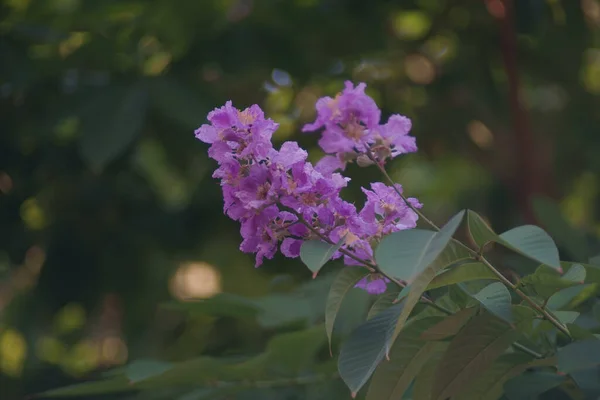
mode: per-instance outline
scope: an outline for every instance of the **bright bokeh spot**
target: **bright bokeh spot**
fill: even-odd
[[[267,113],[271,113],[284,112],[289,108],[293,100],[294,96],[294,91],[290,88],[277,88],[269,93],[265,103]]]
[[[437,35],[428,40],[425,44],[424,47],[428,55],[436,60],[441,61],[446,61],[454,57],[455,53],[456,53],[457,39],[454,35],[448,34],[442,35]]]
[[[81,328],[85,325],[86,317],[85,309],[79,303],[70,303],[61,309],[56,315],[54,324],[56,332],[60,334],[69,333]]]
[[[36,354],[39,359],[48,363],[55,364],[59,364],[61,360],[65,355],[67,353],[67,349],[65,345],[55,337],[42,337],[37,341],[36,346]]]
[[[493,144],[493,135],[490,129],[484,124],[481,121],[475,120],[470,122],[467,126],[467,131],[470,138],[477,146],[483,149],[489,149]]]
[[[221,277],[219,271],[208,263],[202,262],[191,262],[182,264],[178,269],[171,281],[170,289],[173,296],[181,300],[188,300],[200,298],[208,298],[220,292],[221,292]]]
[[[435,79],[436,73],[435,67],[431,61],[423,55],[417,54],[413,54],[405,57],[404,64],[406,73],[410,80],[418,84],[429,84]]]
[[[0,190],[3,194],[7,194],[12,190],[13,186],[13,181],[9,174],[3,171],[0,171]]]
[[[420,11],[405,11],[399,13],[394,17],[393,24],[393,28],[396,34],[399,38],[413,40],[419,39],[425,35],[431,26],[431,21],[427,14]]]
[[[74,52],[90,40],[90,34],[87,32],[72,32],[67,39],[63,40],[59,45],[59,53],[63,58],[68,56]]]
[[[76,117],[69,117],[62,120],[55,126],[54,131],[55,137],[57,142],[61,144],[65,144],[69,143],[76,138],[79,132],[79,119]]]
[[[279,124],[279,128],[274,132],[273,136],[273,140],[283,141],[290,137],[294,132],[295,124],[293,119],[284,114],[273,114],[272,119]]]
[[[27,351],[27,345],[22,335],[17,331],[13,329],[6,329],[4,332],[0,333],[0,370],[5,374],[9,376],[17,377],[21,375]]]
[[[147,60],[143,63],[143,71],[144,75],[155,76],[159,75],[165,71],[170,64],[172,58],[171,54],[165,51],[159,51],[149,56]]]
[[[47,224],[47,219],[45,214],[38,202],[35,198],[29,198],[22,203],[20,210],[21,217],[27,227],[32,230],[40,230],[44,228]]]
[[[98,347],[91,340],[83,340],[75,345],[63,359],[61,364],[64,370],[71,375],[78,376],[88,373],[96,368],[99,363],[99,356]]]
[[[100,354],[102,363],[110,365],[118,365],[123,364],[127,361],[128,355],[128,349],[125,343],[122,338],[115,336],[109,336],[102,341],[101,350]]]
[[[586,59],[583,66],[582,74],[582,78],[584,86],[588,92],[595,94],[600,94],[600,50],[596,49],[589,49],[586,53]]]
[[[596,27],[600,25],[600,2],[597,0],[581,0],[581,7],[587,21],[592,25]]]
[[[585,227],[588,221],[594,220],[592,213],[593,206],[597,200],[598,192],[597,178],[595,174],[591,172],[586,172],[576,179],[573,186],[561,203],[561,209],[567,220],[572,224],[579,227]]]

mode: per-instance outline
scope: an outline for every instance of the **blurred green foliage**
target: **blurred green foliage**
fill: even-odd
[[[293,328],[321,325],[327,286],[326,276],[303,287],[311,274],[300,262],[279,257],[255,271],[251,256],[240,253],[237,226],[223,215],[219,187],[211,177],[214,166],[193,134],[210,109],[232,99],[239,108],[256,102],[281,124],[275,140],[298,140],[317,160],[316,136],[298,134],[300,126],[313,118],[316,98],[339,91],[345,78],[364,82],[385,113],[400,112],[411,117],[420,152],[392,163],[392,174],[411,196],[419,196],[433,220],[444,221],[460,207],[480,210],[499,233],[533,216],[525,205],[541,195],[557,200],[537,208],[536,219],[556,238],[564,259],[586,260],[598,252],[600,151],[599,121],[600,67],[600,3],[596,0],[516,0],[514,24],[522,106],[529,116],[533,152],[524,155],[519,150],[522,143],[511,109],[501,25],[494,17],[494,1],[432,0],[397,1],[323,0],[86,1],[78,0],[2,0],[0,10],[0,398],[11,399],[61,386],[135,359],[160,359],[174,363],[197,357],[247,357],[268,354],[278,337]],[[179,297],[217,292],[249,297],[246,303],[236,298],[188,315],[158,305]],[[307,384],[268,390],[275,399],[348,394],[336,379],[324,393]],[[349,200],[362,202],[359,187],[379,178],[376,171],[349,168],[354,184],[345,194]],[[366,315],[366,300],[360,293],[344,319],[347,331]],[[561,234],[565,226],[577,228],[582,241]],[[520,183],[523,175],[534,176],[536,185],[524,188]]]

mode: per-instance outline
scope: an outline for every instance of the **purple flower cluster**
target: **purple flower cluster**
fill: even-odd
[[[404,143],[404,148],[414,149],[414,139],[402,141],[392,137],[391,131],[396,128],[386,126],[399,122],[391,118],[387,125],[378,125],[380,112],[373,100],[364,94],[364,83],[354,87],[347,83],[346,91],[334,100],[327,98],[320,99],[317,104],[319,118],[312,127],[326,126],[321,145],[336,156],[326,156],[314,166],[307,160],[307,152],[291,141],[283,143],[278,151],[272,146],[271,137],[279,125],[266,117],[258,105],[254,105],[242,111],[233,107],[231,101],[208,114],[209,124],[203,125],[195,131],[196,137],[211,146],[208,153],[219,165],[212,177],[220,179],[224,200],[224,213],[241,224],[242,242],[240,248],[243,252],[256,254],[256,267],[261,266],[264,258],[271,259],[278,249],[287,257],[298,257],[303,240],[319,239],[337,243],[343,239],[345,243],[332,258],[341,258],[348,266],[363,265],[357,258],[373,264],[372,245],[389,233],[416,226],[417,216],[394,191],[403,189],[398,184],[396,189],[380,183],[371,183],[371,190],[362,189],[368,198],[360,212],[355,206],[340,197],[340,192],[350,180],[337,172],[345,166],[339,154],[355,150],[366,151],[366,146],[383,142],[375,137],[389,137],[389,143]],[[388,280],[376,273],[356,284],[370,293],[384,293]],[[397,134],[405,138],[408,124]],[[409,199],[414,207],[422,206],[416,199]]]
[[[316,121],[303,127],[303,132],[310,132],[323,128],[322,136],[319,142],[320,147],[343,167],[345,163],[369,152],[376,158],[378,162],[384,163],[388,158],[393,158],[401,154],[413,152],[417,150],[415,138],[408,135],[412,125],[410,119],[398,114],[392,115],[385,124],[380,124],[381,112],[374,100],[365,93],[366,85],[362,82],[355,87],[352,83],[347,81],[345,85],[345,89],[334,98],[324,97],[318,100],[316,105],[317,113]]]

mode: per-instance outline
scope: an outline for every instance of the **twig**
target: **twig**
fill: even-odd
[[[453,242],[467,250],[475,260],[479,261],[486,265],[490,271],[496,275],[501,282],[513,290],[520,297],[532,306],[535,310],[539,312],[550,322],[554,325],[564,334],[569,338],[572,338],[567,328],[548,311],[543,307],[539,305],[532,299],[519,289],[489,262],[485,257],[455,238],[451,238]],[[421,211],[414,207],[402,193],[395,187],[395,183],[381,164],[374,157],[369,150],[367,154],[371,160],[375,162],[375,163],[388,181],[410,209],[412,210],[435,230],[440,232],[440,228],[432,221],[425,216]]]

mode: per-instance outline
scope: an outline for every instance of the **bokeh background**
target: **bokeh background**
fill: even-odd
[[[274,137],[276,144],[295,139],[308,149],[313,161],[322,156],[316,144],[319,135],[300,134],[301,125],[313,121],[315,99],[341,90],[344,80],[363,81],[386,115],[397,112],[411,117],[420,152],[394,160],[389,169],[409,195],[419,197],[431,219],[441,222],[463,207],[480,211],[499,232],[519,223],[539,223],[551,230],[566,257],[584,259],[598,252],[600,168],[600,2],[596,0],[223,0],[184,1],[160,0],[1,0],[0,5],[0,399],[14,399],[98,376],[108,369],[139,358],[181,361],[202,355],[225,357],[260,353],[275,333],[319,324],[329,279],[326,274],[308,285],[311,273],[298,261],[277,257],[254,270],[252,256],[240,253],[238,226],[223,215],[220,188],[211,175],[215,165],[207,156],[207,146],[195,139],[192,131],[206,120],[206,113],[230,99],[240,108],[256,103],[281,125]],[[269,309],[260,319],[243,314],[246,310],[217,303],[191,314],[180,311],[186,300],[210,298],[220,292],[247,297]],[[311,386],[269,388],[269,394],[244,392],[245,398],[270,399],[317,398]],[[349,167],[353,181],[343,196],[361,205],[360,187],[381,178],[376,169]],[[348,330],[367,308],[354,306],[345,321]],[[348,396],[334,381],[329,398]],[[578,236],[564,235],[563,226],[577,227]]]

